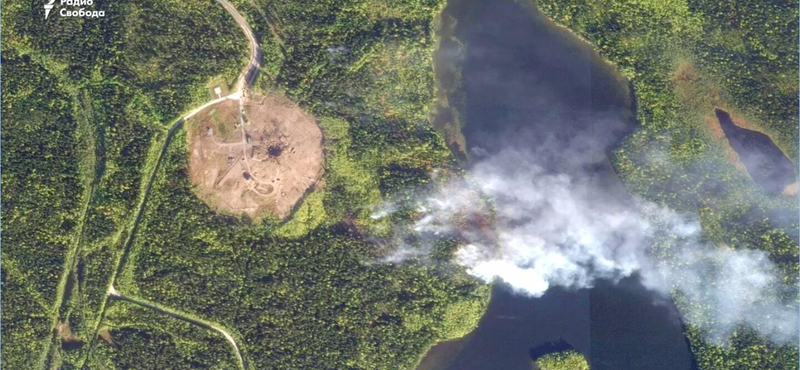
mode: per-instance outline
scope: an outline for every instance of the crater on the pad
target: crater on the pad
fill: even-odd
[[[315,185],[321,176],[323,169],[322,134],[314,118],[301,110],[299,106],[283,97],[275,96],[252,96],[241,110],[237,100],[226,100],[197,114],[187,122],[190,156],[190,177],[196,185],[195,191],[202,200],[218,211],[234,214],[245,214],[254,219],[260,218],[266,209],[281,218],[285,218],[309,188]]]

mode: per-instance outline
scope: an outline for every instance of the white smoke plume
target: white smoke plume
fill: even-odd
[[[645,287],[665,296],[674,292],[691,303],[683,309],[684,320],[705,329],[712,341],[723,342],[741,325],[745,325],[779,343],[796,342],[798,330],[797,307],[793,300],[784,302],[789,288],[784,285],[774,265],[763,252],[717,245],[702,241],[701,228],[697,221],[645,201],[621,202],[597,187],[589,175],[577,177],[545,170],[531,160],[531,152],[503,148],[499,153],[478,160],[470,170],[470,186],[463,183],[451,184],[423,202],[419,210],[422,215],[413,228],[417,235],[458,234],[469,243],[455,253],[455,261],[466,268],[470,274],[488,282],[500,279],[522,294],[540,297],[549,287],[590,288],[597,279],[617,280],[638,273]],[[490,234],[465,224],[470,215],[493,213],[494,227]],[[426,251],[401,248],[390,259],[395,261]],[[493,208],[489,209],[475,197],[475,188],[490,199]]]

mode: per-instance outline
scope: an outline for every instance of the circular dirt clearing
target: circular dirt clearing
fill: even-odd
[[[190,177],[196,185],[195,190],[200,199],[219,211],[232,214],[245,214],[254,219],[260,218],[267,209],[280,218],[285,218],[306,192],[318,182],[323,170],[322,134],[314,118],[301,110],[299,106],[281,96],[251,96],[240,113],[239,101],[227,100],[206,109],[187,121],[190,156]]]

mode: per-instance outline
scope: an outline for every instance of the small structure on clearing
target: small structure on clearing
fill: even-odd
[[[218,211],[231,214],[245,214],[254,219],[260,218],[267,209],[280,218],[285,218],[308,190],[317,184],[323,171],[322,133],[314,118],[301,110],[299,106],[283,97],[271,96],[251,96],[241,108],[238,100],[226,100],[199,113],[187,122],[190,155],[189,166],[191,179],[196,184],[195,191],[199,198]]]

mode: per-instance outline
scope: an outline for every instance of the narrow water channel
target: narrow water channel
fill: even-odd
[[[608,198],[609,203],[623,205],[632,202],[607,159],[607,154],[625,137],[636,129],[634,100],[625,80],[586,44],[548,20],[533,7],[511,0],[451,0],[443,16],[443,30],[449,30],[459,41],[442,42],[437,57],[437,77],[454,79],[440,82],[445,87],[459,87],[449,92],[453,101],[461,100],[463,110],[460,114],[464,144],[471,163],[510,147],[530,153],[530,158],[549,172],[588,178],[599,197]],[[502,283],[495,284],[489,308],[476,330],[464,339],[435,345],[422,361],[417,370],[451,369],[456,370],[531,370],[531,351],[544,344],[563,340],[586,356],[594,370],[644,369],[682,370],[695,368],[676,308],[672,302],[655,296],[643,287],[635,275],[616,283],[601,280],[591,289],[550,288],[542,297],[533,298],[514,293]],[[447,140],[455,150],[458,142]]]

